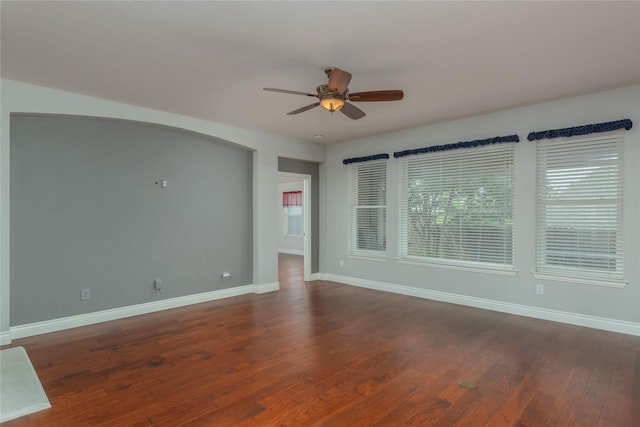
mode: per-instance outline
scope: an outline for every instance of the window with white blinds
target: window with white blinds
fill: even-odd
[[[283,208],[284,214],[284,235],[288,236],[299,237],[303,236],[303,225],[302,206],[290,205],[292,206],[286,206]]]
[[[570,278],[584,279],[589,281],[600,280],[623,283],[624,279],[623,264],[623,159],[624,136],[621,131],[605,135],[551,139],[543,139],[537,142],[537,152],[536,269],[537,273]]]
[[[399,255],[400,259],[483,269],[513,270],[513,185],[514,181],[513,160],[514,143],[504,143],[478,147],[440,151],[407,157],[401,161],[401,181]]]
[[[351,181],[351,204],[350,239],[350,253],[355,255],[386,256],[386,161],[373,161],[354,164],[350,165]]]

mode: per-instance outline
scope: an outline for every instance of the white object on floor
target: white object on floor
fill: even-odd
[[[0,423],[45,409],[51,408],[51,406],[26,352],[23,347],[15,347],[0,351]]]

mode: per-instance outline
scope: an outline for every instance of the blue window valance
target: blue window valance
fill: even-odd
[[[370,161],[382,159],[389,159],[389,154],[385,153],[381,153],[383,154],[379,154],[361,157],[349,158],[343,160],[343,164],[348,165],[346,164],[355,163]]]
[[[607,132],[624,128],[629,131],[632,127],[632,121],[629,119],[625,119],[616,121],[572,127],[560,129],[533,132],[529,133],[527,139],[531,141],[543,139],[548,139],[562,137],[568,137],[596,133]]]
[[[461,142],[443,145],[439,145],[415,149],[411,149],[402,151],[394,152],[394,157],[397,158],[412,155],[422,154],[430,152],[443,151],[454,149],[475,147],[492,144],[511,142],[519,142],[519,138],[518,135],[510,135],[508,136],[500,136],[479,140]]]

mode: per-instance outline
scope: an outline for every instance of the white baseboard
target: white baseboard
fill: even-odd
[[[10,344],[12,339],[16,339],[78,327],[150,313],[205,302],[253,293],[259,294],[279,290],[279,282],[259,285],[247,285],[174,298],[95,312],[11,327],[9,333],[3,332],[0,336],[3,345]],[[8,335],[8,342],[5,342],[5,335]]]
[[[7,345],[11,344],[11,332],[9,331],[3,331],[1,332],[0,333],[0,345]]]
[[[640,324],[631,322],[529,306],[418,288],[324,273],[313,273],[310,280],[327,280],[354,286],[467,306],[540,319],[581,326],[638,336],[640,336]],[[159,311],[220,299],[252,293],[260,294],[279,290],[279,282],[259,285],[248,285],[130,306],[12,327],[7,331],[0,332],[0,345],[9,345],[11,340],[47,333]]]
[[[279,282],[274,282],[272,283],[265,284],[259,285],[253,285],[254,287],[253,293],[260,294],[276,291],[280,290],[279,286]]]
[[[325,280],[326,274],[322,273],[311,273],[309,277],[309,281]]]
[[[330,274],[325,274],[323,280],[327,280],[354,286],[439,301],[523,316],[603,330],[627,334],[636,336],[640,336],[640,323],[631,322],[561,311],[523,305],[455,294],[412,287]]]
[[[303,250],[287,249],[278,249],[278,253],[288,254],[293,255],[299,255],[304,256],[304,252]]]

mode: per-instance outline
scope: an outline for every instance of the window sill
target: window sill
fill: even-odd
[[[624,281],[623,282],[582,278],[576,277],[558,276],[550,274],[535,273],[535,272],[531,274],[535,279],[555,281],[562,282],[573,283],[597,286],[605,287],[618,288],[625,288],[628,282]]]
[[[382,255],[365,253],[348,253],[345,255],[349,258],[353,259],[371,261],[382,262],[386,262],[388,261],[388,257],[386,254]]]
[[[448,269],[460,271],[465,271],[508,276],[515,276],[517,272],[515,269],[502,269],[489,267],[453,264],[437,263],[426,261],[422,261],[403,258],[398,258],[398,264],[412,265],[436,268]]]

